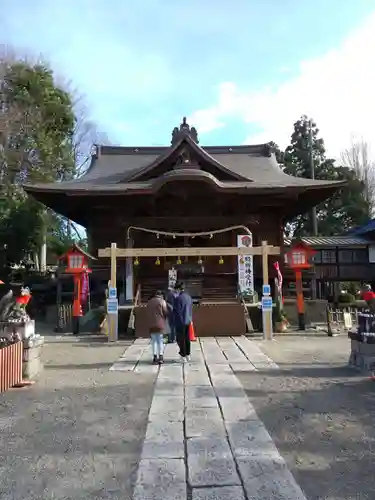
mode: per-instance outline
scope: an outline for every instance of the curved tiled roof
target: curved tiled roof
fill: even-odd
[[[162,147],[152,148],[137,148],[104,146],[99,148],[98,154],[92,158],[91,164],[88,170],[81,178],[66,182],[34,185],[25,185],[25,189],[30,192],[37,191],[83,191],[92,190],[97,192],[102,190],[107,192],[112,190],[117,192],[121,191],[128,192],[143,188],[148,190],[151,186],[149,181],[138,182],[137,177],[153,168],[153,165],[158,165],[168,157],[173,148]],[[282,171],[273,154],[267,154],[267,144],[251,146],[215,147],[202,148],[196,145],[204,154],[205,159],[213,160],[214,164],[225,171],[233,174],[233,181],[222,181],[222,187],[241,188],[251,187],[251,189],[269,187],[279,188],[306,187],[314,188],[329,187],[344,185],[339,181],[326,181],[314,180],[290,176]]]

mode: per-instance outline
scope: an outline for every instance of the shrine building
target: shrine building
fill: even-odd
[[[298,178],[283,173],[269,144],[233,146],[200,146],[196,128],[188,126],[185,117],[180,126],[173,129],[170,146],[161,147],[140,147],[96,146],[87,172],[80,179],[46,184],[25,185],[25,190],[40,202],[86,228],[89,242],[89,253],[97,257],[99,251],[116,243],[118,248],[131,248],[231,247],[241,245],[259,246],[263,240],[277,247],[283,247],[283,228],[287,220],[310,209],[334,194],[345,183]],[[153,290],[167,288],[169,278],[177,271],[178,279],[183,279],[193,295],[202,302],[236,301],[239,288],[261,292],[262,281],[261,258],[255,255],[245,264],[236,256],[166,257],[156,255],[137,259],[117,259],[117,290],[129,300],[133,299],[138,289],[142,302],[146,301]],[[93,275],[107,284],[110,274],[110,262],[108,258],[100,258],[93,265]],[[283,259],[274,255],[268,262],[270,279],[276,274],[271,261]]]

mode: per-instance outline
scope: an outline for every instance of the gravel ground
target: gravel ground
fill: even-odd
[[[344,336],[329,338],[325,336],[317,337],[300,337],[296,336],[279,336],[272,342],[256,341],[257,345],[280,366],[280,370],[245,373],[236,372],[260,418],[267,428],[299,484],[309,500],[321,499],[338,500],[344,499],[371,500],[375,499],[375,431],[374,426],[375,404],[375,383],[353,371],[346,366],[349,355],[349,340]]]
[[[62,338],[53,340],[49,338],[44,350],[45,371],[39,381],[32,388],[12,390],[0,395],[0,498],[6,500],[40,500],[117,499],[126,500],[131,498],[139,458],[147,424],[148,411],[151,403],[155,375],[124,372],[109,372],[108,368],[118,359],[129,343],[111,346],[107,344]]]

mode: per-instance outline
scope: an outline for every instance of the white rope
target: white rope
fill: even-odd
[[[129,226],[127,233],[127,239],[130,239],[130,230],[135,230],[164,236],[181,237],[190,237],[211,236],[222,233],[240,229],[243,230],[250,236],[252,235],[251,231],[247,227],[243,225],[237,225],[235,226],[230,226],[225,228],[202,232],[186,232],[182,233],[176,232],[169,232],[160,230],[156,230],[135,226]]]

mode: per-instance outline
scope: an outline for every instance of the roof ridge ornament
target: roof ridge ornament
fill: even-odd
[[[190,126],[187,122],[187,118],[183,116],[182,122],[179,128],[175,127],[172,132],[172,136],[171,145],[173,146],[184,136],[190,136],[191,139],[197,144],[199,143],[197,129],[194,127],[190,127]]]

